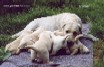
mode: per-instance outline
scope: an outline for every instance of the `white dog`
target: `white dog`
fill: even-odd
[[[49,35],[49,33],[44,32],[39,35],[39,40],[37,41],[32,45],[27,45],[26,49],[27,48],[29,48],[34,50],[34,54],[30,54],[34,56],[31,56],[32,61],[33,60],[37,58],[37,53],[39,58],[39,59],[43,61],[43,63],[47,64],[51,64],[51,62],[49,60],[49,51],[51,50],[51,46],[52,42],[51,35]],[[32,53],[32,52],[31,51],[31,53]]]
[[[59,30],[63,32],[63,34],[66,34],[71,32],[72,34],[73,32],[76,33],[75,36],[80,33],[81,33],[82,25],[81,19],[75,14],[71,13],[61,13],[63,14],[52,15],[54,16],[43,17],[35,19],[33,19],[35,20],[31,22],[23,29],[25,30],[20,31],[20,32],[13,35],[12,36],[12,37],[16,37],[20,36],[26,29],[26,31],[30,30],[31,31],[35,31],[37,27],[43,26],[44,27],[48,30],[51,31]]]

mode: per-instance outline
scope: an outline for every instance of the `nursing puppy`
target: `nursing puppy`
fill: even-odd
[[[53,34],[55,33],[48,31],[46,31],[42,33],[39,35],[39,39],[36,43],[35,41],[35,44],[31,45],[28,45],[24,48],[33,49],[34,51],[35,52],[31,52],[31,58],[32,60],[37,59],[37,53],[40,60],[41,59],[43,62],[44,63],[50,64],[49,57],[49,55],[55,55],[57,52],[58,51],[63,48],[65,48],[67,43],[66,42],[65,40],[67,36],[68,36],[70,35],[62,36],[57,36]],[[52,53],[49,53],[50,52]]]
[[[72,35],[66,38],[68,50],[69,50],[71,55],[74,55],[78,53],[79,50],[81,54],[82,53],[89,53],[90,52],[88,48],[89,47],[87,47],[79,41],[79,38],[84,36],[82,34],[78,35],[74,38],[72,37],[73,33]]]
[[[76,14],[70,13],[62,13],[60,14],[59,14],[51,16],[43,17],[35,19],[33,20],[35,21],[33,21],[28,24],[27,25],[23,30],[18,33],[17,33],[11,36],[13,37],[17,37],[21,35],[25,30],[28,31],[28,30],[32,31],[36,30],[37,27],[43,26],[47,29],[45,30],[52,31],[59,30],[63,32],[63,34],[71,33],[75,32],[77,34],[75,36],[83,31],[81,31],[82,27],[82,23],[81,20]]]
[[[88,38],[89,38],[93,41],[98,41],[99,39],[90,34],[80,34],[78,35],[73,39],[72,35],[71,37],[70,35],[69,38],[66,38],[67,42],[67,47],[68,45],[69,50],[71,53],[71,55],[73,55],[77,53],[78,53],[79,50],[80,52],[81,53],[89,53],[90,52],[88,48],[89,47],[87,47],[82,43],[79,41],[79,38],[83,37]],[[71,39],[73,40],[70,40]]]
[[[89,49],[83,44],[79,41],[79,38],[83,37],[84,38],[88,38],[92,40],[93,41],[98,41],[99,39],[94,36],[90,34],[80,34],[76,36],[72,36],[76,34],[77,33],[69,33],[72,35],[69,35],[66,39],[68,48],[67,48],[69,53],[70,50],[71,55],[73,55],[79,52],[77,51],[80,51],[80,53],[89,53]],[[56,34],[54,35],[59,35],[63,36],[63,32],[61,32],[57,30],[58,31],[53,32]]]
[[[37,41],[32,45],[28,45],[24,48],[29,48],[34,50],[34,57],[31,57],[32,61],[33,60],[37,58],[37,53],[39,58],[39,59],[43,61],[44,64],[51,64],[53,63],[49,61],[49,51],[51,50],[51,46],[52,42],[51,35],[48,33],[44,32],[39,35],[39,40]]]
[[[21,52],[20,51],[20,49],[25,49],[23,48],[27,45],[32,45],[34,43],[30,40],[32,39],[35,43],[39,38],[38,35],[44,31],[45,31],[45,28],[41,26],[42,27],[38,27],[37,30],[32,33],[32,34],[24,36],[21,40],[19,45],[18,46],[19,49],[18,49],[17,53]]]
[[[14,42],[11,42],[5,46],[5,51],[8,51],[12,53],[10,54],[16,54],[16,53],[18,49],[18,47],[22,38],[23,37],[27,35],[32,33],[32,31],[27,31],[23,32],[17,39],[16,37],[16,40],[12,41]]]

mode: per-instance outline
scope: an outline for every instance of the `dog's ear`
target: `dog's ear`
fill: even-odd
[[[63,24],[61,30],[63,31],[64,28],[66,24]]]

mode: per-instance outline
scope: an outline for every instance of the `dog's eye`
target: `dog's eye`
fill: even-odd
[[[68,29],[66,32],[67,33],[69,33]]]

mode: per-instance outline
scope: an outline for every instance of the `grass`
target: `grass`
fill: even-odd
[[[93,67],[104,67],[104,63],[103,65],[104,61],[104,41],[100,40],[99,42],[95,42],[94,47],[94,51],[93,49],[94,53],[93,56],[94,54],[94,63]]]
[[[30,11],[16,14],[17,15],[9,14],[4,16],[0,16],[0,35],[1,33],[0,38],[0,44],[4,46],[9,42],[13,40],[14,39],[10,38],[10,34],[11,35],[19,31],[25,27],[27,23],[31,22],[33,19],[39,17],[52,15],[64,12],[72,12],[78,14],[81,18],[84,24],[85,23],[91,23],[92,25],[90,30],[92,31],[90,33],[99,38],[100,38],[100,41],[94,43],[94,63],[93,67],[104,67],[103,65],[104,61],[104,59],[101,58],[104,58],[104,13],[103,15],[104,7],[104,0],[79,0],[80,5],[78,6],[80,7],[73,7],[75,6],[69,7],[71,6],[66,6],[62,8],[52,8],[48,6],[42,6],[36,5],[36,6],[31,8]]]

